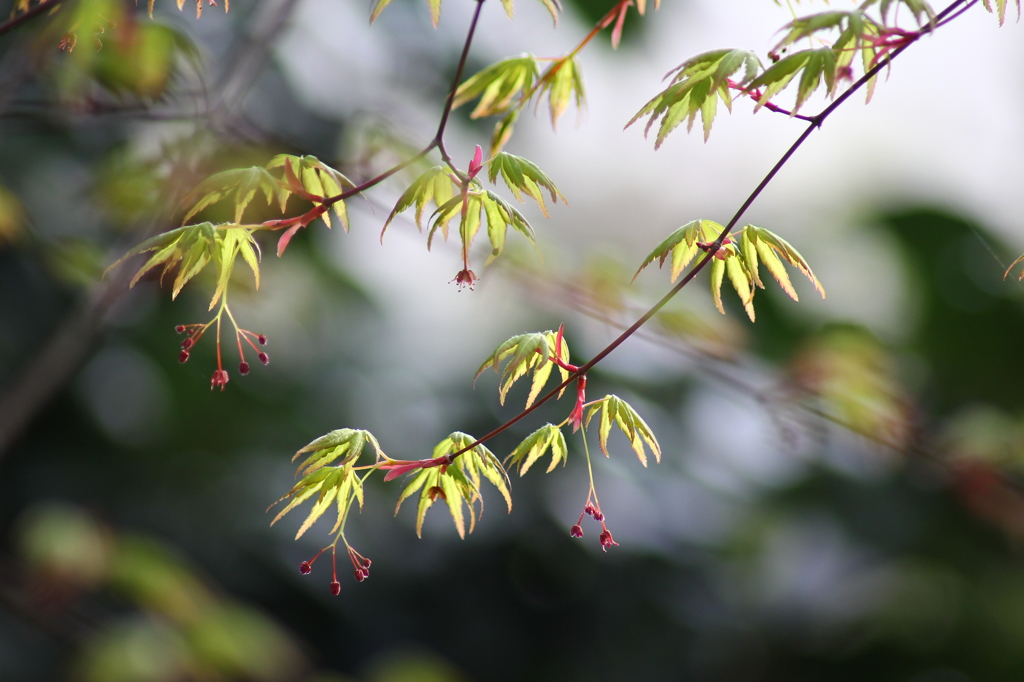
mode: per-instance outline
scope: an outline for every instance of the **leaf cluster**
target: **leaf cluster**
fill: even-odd
[[[633,449],[643,466],[647,466],[645,443],[650,448],[656,459],[660,463],[661,448],[649,426],[628,403],[614,395],[610,394],[589,404],[584,426],[588,426],[595,414],[599,414],[599,443],[602,451],[608,457],[607,442],[613,424],[617,426],[628,438]]]
[[[337,519],[331,533],[338,531],[342,526],[351,508],[353,501],[357,501],[361,510],[363,503],[363,481],[355,469],[355,465],[368,444],[377,462],[384,457],[376,438],[368,431],[347,428],[333,431],[315,440],[296,452],[293,461],[303,455],[308,455],[296,471],[303,476],[289,492],[278,501],[291,500],[274,519],[272,525],[297,506],[317,495],[316,499],[309,513],[297,532],[296,539],[300,537],[325,513],[333,502],[337,507]]]
[[[257,289],[259,285],[259,247],[252,235],[253,228],[249,226],[217,226],[206,222],[181,227],[150,238],[133,248],[107,269],[112,269],[130,257],[144,253],[155,252],[140,268],[132,278],[129,286],[134,286],[144,275],[158,266],[163,266],[160,277],[161,283],[167,274],[177,269],[172,288],[172,299],[177,297],[184,285],[212,262],[217,268],[217,283],[210,305],[211,310],[226,291],[236,259],[239,253],[253,272]]]
[[[737,84],[745,85],[754,79],[760,66],[760,62],[752,51],[734,49],[723,49],[700,54],[678,66],[667,74],[665,78],[671,78],[669,86],[653,98],[626,124],[627,129],[642,117],[648,116],[645,134],[660,120],[660,124],[654,148],[659,148],[669,134],[686,119],[688,131],[692,128],[697,116],[701,116],[705,140],[709,138],[719,99],[731,112],[732,98],[730,88],[733,83],[732,76],[744,70]]]
[[[470,114],[471,118],[502,115],[492,134],[491,153],[499,152],[509,140],[521,111],[535,95],[538,103],[546,97],[553,129],[572,101],[581,112],[585,105],[585,89],[580,65],[574,54],[566,55],[552,61],[542,74],[537,60],[533,55],[525,54],[494,63],[469,78],[458,87],[453,104],[454,109],[479,97],[477,105]]]
[[[568,452],[565,438],[559,426],[548,423],[531,434],[518,445],[509,456],[508,461],[517,466],[521,477],[550,449],[552,460],[545,473],[549,473],[555,469],[559,462],[566,464]]]
[[[405,499],[419,492],[416,516],[416,533],[421,536],[423,522],[427,511],[439,497],[446,502],[457,532],[463,539],[467,531],[465,519],[468,515],[469,525],[468,532],[472,532],[478,517],[483,509],[483,501],[480,491],[481,482],[485,479],[497,488],[511,511],[512,505],[507,474],[493,453],[483,445],[479,445],[463,453],[450,465],[424,468],[414,475],[399,497],[395,511],[396,515]],[[433,458],[440,458],[463,449],[475,442],[473,436],[460,432],[453,432],[433,449]]]
[[[488,368],[493,368],[497,373],[502,363],[506,363],[501,375],[499,386],[499,400],[503,405],[509,390],[513,384],[528,373],[532,372],[531,388],[526,401],[526,407],[532,405],[549,379],[553,368],[557,366],[563,382],[569,375],[568,370],[552,361],[553,356],[565,363],[569,358],[569,349],[566,341],[555,332],[549,330],[544,332],[527,333],[515,336],[502,343],[483,363],[477,371],[474,380]]]
[[[764,265],[787,294],[794,300],[799,299],[783,264],[783,260],[805,275],[824,299],[825,292],[806,260],[786,240],[763,228],[748,225],[725,239],[716,252],[711,265],[711,290],[716,307],[724,314],[721,298],[721,287],[726,274],[739,296],[750,319],[754,322],[753,296],[757,288],[765,288],[760,276],[760,264]],[[671,280],[675,281],[679,275],[693,260],[698,252],[706,249],[718,239],[724,228],[719,223],[709,220],[694,220],[682,226],[671,234],[649,254],[638,270],[637,274],[657,259],[660,268],[671,258]]]

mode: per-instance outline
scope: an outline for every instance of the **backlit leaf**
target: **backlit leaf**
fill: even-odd
[[[643,134],[647,135],[656,122],[661,121],[655,144],[657,150],[669,134],[686,119],[688,130],[692,128],[697,116],[701,115],[706,140],[710,133],[712,123],[717,111],[717,104],[708,103],[709,99],[720,99],[731,112],[732,99],[730,89],[732,85],[743,86],[753,80],[760,66],[756,56],[751,52],[743,50],[717,50],[698,55],[669,72],[671,83],[668,87],[652,99],[626,124],[627,129],[642,117],[649,117]],[[739,81],[730,81],[731,77],[743,68],[743,75]]]
[[[660,461],[661,449],[651,429],[630,405],[616,396],[610,394],[589,405],[584,425],[588,427],[591,420],[595,414],[599,414],[599,441],[602,452],[608,457],[607,442],[612,424],[617,426],[627,437],[640,462],[646,467],[647,463],[645,444],[651,449],[657,461]]]
[[[563,434],[558,426],[549,423],[537,430],[521,442],[509,456],[509,459],[513,465],[518,465],[520,476],[524,475],[532,466],[538,460],[550,449],[552,460],[546,472],[550,473],[560,462],[564,465],[567,460],[567,445]]]

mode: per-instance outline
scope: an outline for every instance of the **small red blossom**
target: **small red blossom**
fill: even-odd
[[[258,359],[266,366],[269,362],[269,356],[264,352],[260,352],[258,355]]]
[[[183,333],[187,330],[186,329],[185,325],[177,325],[175,328],[175,332],[181,334],[179,333]]]
[[[369,572],[362,568],[356,568],[354,571],[354,577],[357,582],[361,582],[365,580],[368,576]]]
[[[214,370],[211,380],[211,390],[218,386],[222,392],[229,381],[229,375],[227,371],[222,369]]]
[[[332,595],[337,596],[339,595],[341,590],[341,583],[335,580],[330,583],[330,591]]]
[[[581,526],[577,524],[572,527],[570,531],[570,536],[573,538],[582,538],[584,534]]]
[[[179,363],[185,363],[189,359],[190,355],[187,350],[182,350],[179,354]]]
[[[460,291],[467,286],[472,290],[474,287],[474,283],[479,279],[472,270],[467,268],[460,271],[451,282],[455,282],[458,286]]]
[[[243,360],[239,365],[239,373],[244,376],[248,374],[250,370],[250,367],[248,363]]]
[[[618,547],[619,543],[615,542],[610,531],[605,528],[599,537],[600,545],[601,543],[602,550],[606,552],[608,547],[613,546],[613,545]]]
[[[310,561],[304,561],[299,564],[299,569],[300,573],[304,575],[308,575],[312,569]]]
[[[266,345],[268,341],[268,339],[266,335],[261,334],[257,336],[257,340],[260,345]]]
[[[194,344],[194,339],[190,337],[182,340],[181,347],[185,350],[189,350]]]
[[[439,497],[443,500],[447,500],[446,494],[442,488],[438,486],[434,486],[429,489],[427,493],[433,503]]]

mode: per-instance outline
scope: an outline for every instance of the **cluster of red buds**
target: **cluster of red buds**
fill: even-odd
[[[576,525],[572,526],[570,530],[570,536],[574,538],[580,538],[584,535],[582,527],[582,523],[584,516],[591,516],[596,521],[600,522],[602,531],[599,537],[599,541],[603,551],[607,551],[608,547],[613,546],[618,546],[619,543],[615,542],[611,533],[606,526],[605,521],[605,517],[598,506],[593,503],[588,499]]]
[[[265,346],[268,340],[265,334],[257,334],[248,330],[236,328],[236,339],[238,346],[240,362],[238,367],[239,375],[246,376],[250,370],[250,365],[245,359],[244,353],[243,340],[255,351],[260,362],[265,365],[269,363],[269,355],[255,344]],[[217,318],[209,322],[185,325],[177,325],[174,330],[180,334],[188,334],[181,344],[181,350],[178,357],[180,364],[189,361],[191,350]],[[230,379],[228,372],[223,368],[220,349],[219,327],[218,327],[217,350],[218,365],[211,378],[211,390],[218,387],[222,392]]]
[[[319,556],[330,548],[332,555],[332,580],[328,587],[332,595],[339,596],[341,589],[341,585],[337,578],[336,555],[336,546],[333,544],[323,548],[311,559],[300,563],[299,570],[304,576],[311,573],[313,564]],[[361,582],[368,578],[372,561],[362,555],[351,547],[347,547],[347,552],[354,569],[354,577],[357,582]]]

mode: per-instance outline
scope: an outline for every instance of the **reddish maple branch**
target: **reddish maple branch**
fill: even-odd
[[[810,117],[810,124],[747,197],[720,234],[717,240],[708,246],[706,255],[666,294],[636,321],[590,360],[582,365],[557,386],[526,409],[464,448],[441,458],[423,460],[427,467],[452,463],[458,456],[488,441],[508,429],[557,395],[579,377],[584,375],[636,332],[654,316],[708,264],[742,216],[814,131],[819,128],[830,115],[904,51],[925,35],[932,33],[937,26],[945,23],[977,3],[978,0],[956,0],[935,16],[934,21],[920,30],[912,39],[898,47],[876,64],[846,90],[834,101],[817,115]]]

